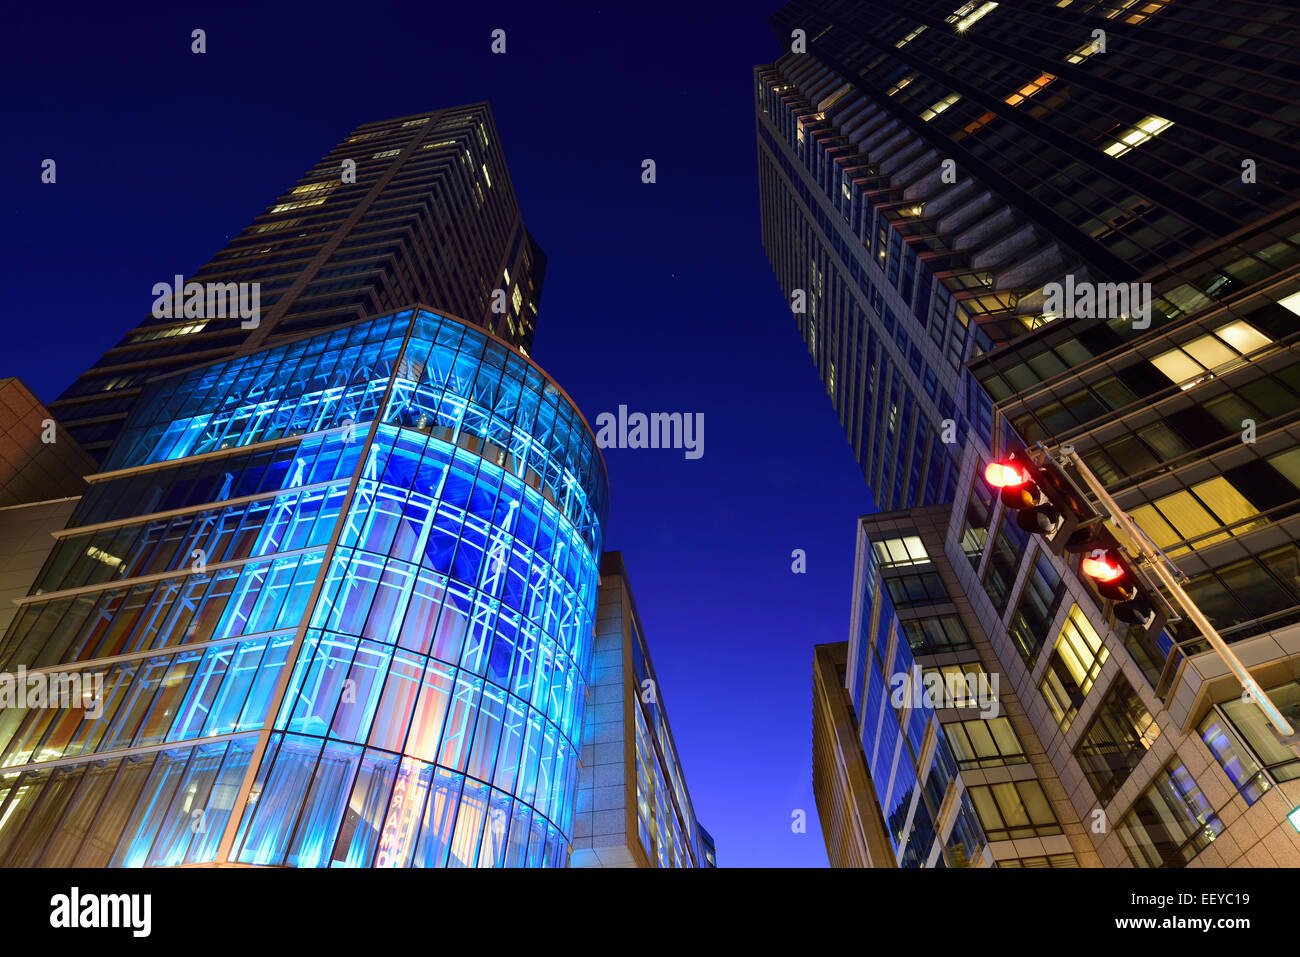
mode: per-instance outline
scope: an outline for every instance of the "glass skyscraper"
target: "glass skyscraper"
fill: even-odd
[[[79,708],[11,707],[0,711],[0,866],[158,866],[220,862],[300,866],[561,866],[567,862],[583,708],[590,661],[608,483],[592,430],[558,386],[509,344],[463,321],[424,307],[413,307],[175,373],[147,387],[0,645],[0,671],[76,676],[102,692]]]
[[[342,140],[186,282],[215,292],[211,308],[174,308],[170,316],[148,315],[49,405],[52,412],[87,452],[102,459],[147,380],[193,364],[252,351],[279,340],[425,301],[484,328],[527,353],[531,350],[547,260],[523,222],[489,104],[478,103],[363,124]],[[250,296],[256,285],[258,312],[254,319],[235,314],[228,299],[241,289]],[[176,285],[171,275],[156,278]]]
[[[1294,347],[1300,310],[1300,155],[1286,134],[1300,115],[1300,60],[1287,40],[1300,26],[1294,7],[1187,0],[1031,0],[1023,3],[794,0],[772,19],[785,55],[754,73],[764,245],[880,509],[894,510],[859,527],[886,554],[870,564],[859,546],[858,606],[882,591],[912,597],[873,633],[851,638],[845,677],[857,707],[877,649],[883,658],[897,629],[947,635],[946,618],[959,627],[963,648],[913,647],[923,669],[962,663],[1001,675],[1011,739],[985,735],[959,776],[990,842],[984,861],[1121,866],[1300,864],[1300,843],[1284,817],[1300,800],[1292,754],[1279,745],[1188,621],[1155,633],[1117,623],[1080,579],[1077,557],[1058,558],[1020,529],[983,482],[984,464],[1009,450],[1074,448],[1115,498],[1179,567],[1191,595],[1294,722],[1300,715],[1294,684],[1300,653],[1299,385]],[[925,779],[929,750],[907,755]],[[921,541],[924,561],[912,562],[904,542]],[[1053,827],[1069,841],[1068,854],[1045,837]],[[1042,848],[1019,845],[1026,826]],[[945,729],[969,716],[940,713]]]

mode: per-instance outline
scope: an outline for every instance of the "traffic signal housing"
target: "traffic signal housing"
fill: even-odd
[[[1152,593],[1097,512],[1049,458],[1040,466],[1023,453],[1012,452],[1003,458],[987,464],[984,479],[998,490],[1005,509],[1015,512],[1019,527],[1042,538],[1046,548],[1057,556],[1066,553],[1084,554],[1078,572],[1110,607],[1109,615],[1117,620],[1155,634],[1169,622],[1165,603]]]
[[[1164,604],[1149,593],[1128,559],[1115,546],[1096,547],[1082,559],[1080,570],[1085,578],[1093,585],[1100,597],[1111,603],[1111,612],[1118,621],[1137,626],[1148,632],[1159,631],[1168,620],[1162,609]]]
[[[1051,551],[1058,555],[1090,541],[1090,535],[1079,526],[1094,514],[1090,506],[1083,502],[1066,481],[1055,469],[1037,466],[1028,457],[1012,453],[1002,459],[989,463],[985,470],[985,479],[993,487],[999,489],[1001,501],[1008,510],[1016,513],[1017,524],[1026,531],[1041,536]]]

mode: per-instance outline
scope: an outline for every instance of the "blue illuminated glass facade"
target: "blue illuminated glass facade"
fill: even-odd
[[[102,716],[81,709],[11,708],[0,711],[0,866],[159,866],[220,861],[293,866],[562,866],[567,864],[583,705],[591,652],[607,479],[592,431],[558,386],[508,345],[461,321],[415,307],[162,379],[143,395],[0,645],[0,671],[41,668],[103,675]]]

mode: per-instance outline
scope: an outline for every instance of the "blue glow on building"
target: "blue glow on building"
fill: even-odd
[[[608,479],[592,432],[571,402],[539,369],[508,346],[463,322],[420,308],[372,319],[159,380],[140,400],[0,646],[0,669],[51,667],[103,675],[103,715],[95,720],[82,709],[9,709],[0,719],[0,863],[6,866],[162,866],[220,861],[289,866],[562,866],[567,862],[582,713],[591,650]],[[53,838],[41,822],[63,820]]]

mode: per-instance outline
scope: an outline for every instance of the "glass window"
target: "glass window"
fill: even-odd
[[[1136,867],[1180,867],[1189,862],[1222,832],[1223,826],[1187,769],[1176,761],[1165,767],[1120,823],[1118,830],[1130,858]]]
[[[904,620],[900,623],[913,655],[933,654],[970,649],[973,645],[968,634],[957,616],[947,615]]]
[[[1100,706],[1095,717],[1075,748],[1075,755],[1102,807],[1106,806],[1159,736],[1159,728],[1138,694],[1121,674],[1116,679]]]
[[[979,707],[979,690],[981,686],[987,687],[987,675],[979,661],[925,669],[923,678],[926,682],[939,681],[944,690],[945,700],[953,707]]]
[[[1109,654],[1101,640],[1076,603],[1071,608],[1061,632],[1056,641],[1048,667],[1038,686],[1063,732],[1067,731],[1073,721],[1084,698],[1091,689]]]
[[[1024,750],[1009,720],[1003,716],[992,718],[953,722],[943,725],[943,732],[951,744],[960,769],[966,770],[1027,763]]]
[[[1062,830],[1039,782],[1035,779],[974,786],[967,789],[989,841],[1011,840],[1060,834]]]
[[[919,536],[912,535],[890,540],[873,542],[873,547],[882,568],[900,566],[925,564],[931,561]]]
[[[1278,782],[1300,779],[1300,759],[1295,752],[1278,741],[1267,719],[1256,704],[1236,698],[1222,703],[1220,707],[1234,729],[1247,744],[1257,761]],[[1268,696],[1294,726],[1300,722],[1300,682],[1290,682],[1266,690]]]
[[[961,545],[973,568],[978,566],[986,542],[993,509],[993,491],[983,479],[985,464],[977,461],[976,473],[971,493],[967,503],[963,535]]]
[[[931,572],[921,574],[905,575],[886,579],[885,583],[896,610],[914,605],[950,600],[939,574]]]
[[[1029,576],[1022,591],[1009,625],[1009,633],[1027,669],[1032,670],[1042,647],[1047,641],[1049,628],[1065,588],[1048,553],[1040,552],[1036,558],[1033,571]]]
[[[1029,534],[1019,527],[1010,512],[1005,511],[983,579],[983,585],[999,617],[1005,612],[1011,589],[1014,582],[1021,557],[1024,553]]]
[[[1223,770],[1249,805],[1253,805],[1263,793],[1271,787],[1271,783],[1252,754],[1242,743],[1229,722],[1218,709],[1212,709],[1197,727],[1201,738]]]

